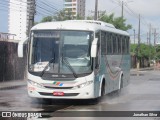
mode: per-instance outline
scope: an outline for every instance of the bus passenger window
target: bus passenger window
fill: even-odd
[[[118,53],[121,54],[121,36],[119,36],[117,37],[118,41]]]
[[[129,41],[129,37],[126,37],[126,50],[127,48],[126,52],[128,55],[129,51],[129,43],[130,45]]]
[[[117,37],[114,33],[113,38],[112,42],[113,40],[113,54],[117,54]]]
[[[95,59],[95,68],[98,69],[99,69],[100,63],[100,40],[98,38],[97,49],[97,55]]]
[[[125,54],[126,47],[125,44],[125,37],[122,37],[122,54]]]
[[[106,37],[105,32],[101,32],[101,54],[104,55],[106,54]]]
[[[107,34],[107,54],[112,54],[112,34]]]

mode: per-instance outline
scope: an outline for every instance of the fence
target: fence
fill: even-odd
[[[21,58],[18,58],[17,52],[18,44],[18,43],[4,41],[0,41],[0,82],[15,80],[20,80],[25,78],[26,62],[27,58],[26,60],[26,52],[25,53],[25,57]],[[25,52],[26,50],[26,49],[24,50]]]

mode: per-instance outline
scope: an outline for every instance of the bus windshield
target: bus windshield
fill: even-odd
[[[32,31],[32,33],[30,43],[29,65],[29,71],[32,72],[39,72],[39,73],[43,71],[44,73],[66,74],[77,74],[90,73],[91,71],[91,60],[90,53],[91,43],[93,39],[93,32],[83,31],[44,31],[40,30],[42,31]],[[52,58],[53,60],[54,61],[50,64],[47,66],[47,65],[48,63]],[[45,72],[44,72],[44,68],[45,68]],[[46,70],[46,65],[47,67],[47,69]]]

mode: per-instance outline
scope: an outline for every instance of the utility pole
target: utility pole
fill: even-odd
[[[97,20],[101,19],[104,15],[105,15],[106,11],[97,11]],[[91,13],[95,13],[95,11],[91,11]]]
[[[98,0],[95,0],[95,9],[94,20],[97,20],[98,8]]]
[[[154,46],[156,46],[156,42],[157,36],[156,27],[154,30],[154,34],[153,32],[154,36]]]
[[[140,15],[139,16],[139,21],[138,34],[138,44],[140,48],[140,29],[141,25],[140,27],[141,22]]]
[[[150,51],[151,43],[151,31],[152,27],[150,23],[149,28],[149,62],[150,63],[151,49]],[[148,67],[151,65],[149,64],[149,66]]]
[[[35,0],[27,0],[27,13],[29,13],[28,18],[28,26],[27,35],[29,38],[29,34],[30,30],[34,25],[34,18],[36,11],[36,5]]]
[[[151,23],[149,26],[149,45],[151,45]]]
[[[147,45],[149,45],[149,33],[147,31]]]
[[[123,19],[124,11],[123,13],[124,9],[124,2],[122,0],[122,11],[121,16]]]
[[[133,30],[134,32],[134,45],[135,43],[135,29]]]
[[[141,25],[140,27],[141,22],[140,15],[139,13],[139,20],[138,33],[138,40],[137,53],[137,57],[139,55],[140,49],[140,29]],[[137,65],[137,70],[139,70],[140,66],[140,60],[138,60]]]

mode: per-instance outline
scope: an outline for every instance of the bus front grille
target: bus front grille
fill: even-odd
[[[45,88],[54,89],[72,89],[74,87],[56,87],[48,86],[44,86]]]
[[[79,95],[79,93],[64,93],[64,96],[75,96]],[[49,96],[54,96],[53,93],[51,93],[39,92],[40,95]],[[63,97],[63,96],[62,95],[62,97]]]

